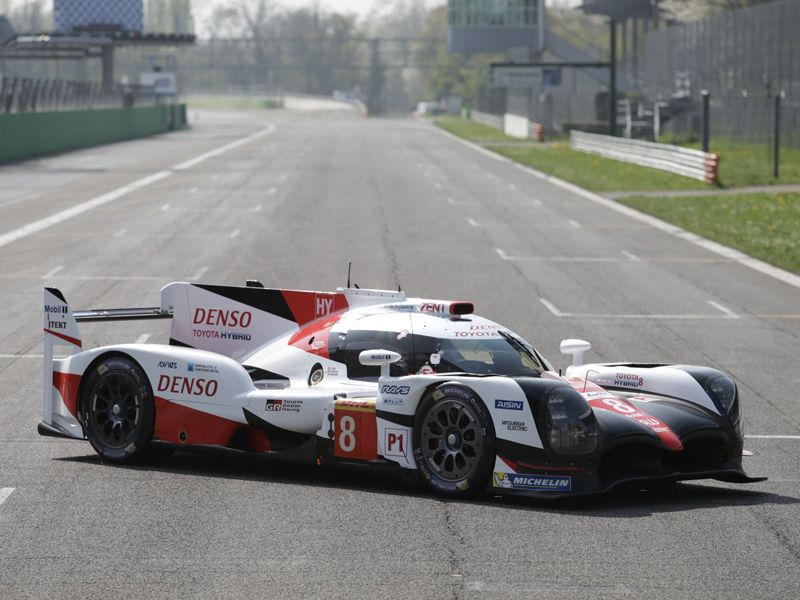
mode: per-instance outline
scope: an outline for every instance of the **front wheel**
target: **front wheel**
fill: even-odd
[[[494,430],[488,412],[480,398],[471,390],[462,386],[449,384],[438,387],[423,398],[416,415],[412,437],[412,445],[417,468],[429,486],[434,490],[445,495],[455,496],[481,493],[486,486],[494,463],[495,447]]]
[[[89,441],[100,456],[113,462],[129,463],[144,459],[147,455],[154,428],[155,410],[151,387],[142,369],[131,359],[121,356],[111,356],[96,364],[87,375],[82,404],[83,421]]]

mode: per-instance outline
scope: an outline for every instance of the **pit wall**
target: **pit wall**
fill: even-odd
[[[187,127],[186,104],[160,105],[160,106],[29,113],[0,114],[0,162],[15,161],[97,145],[143,137]]]

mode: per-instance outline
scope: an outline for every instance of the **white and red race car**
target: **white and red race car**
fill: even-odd
[[[281,453],[322,464],[342,461],[417,471],[432,489],[451,496],[482,492],[548,497],[600,493],[626,482],[672,481],[709,478],[733,482],[757,481],[742,470],[743,437],[740,399],[733,380],[719,371],[703,367],[622,363],[581,364],[589,343],[565,339],[560,349],[574,358],[563,377],[524,339],[493,321],[474,315],[472,303],[409,298],[403,292],[342,288],[333,293],[271,289],[250,281],[246,287],[173,283],[162,288],[160,307],[71,311],[60,290],[44,289],[44,399],[40,434],[88,440],[103,458],[117,463],[143,460],[165,450],[203,446],[257,453]],[[83,351],[77,322],[160,318],[172,320],[169,344],[122,344]],[[66,358],[52,357],[57,344],[79,350]]]

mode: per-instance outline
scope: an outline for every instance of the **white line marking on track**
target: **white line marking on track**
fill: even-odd
[[[271,133],[275,130],[275,125],[269,124],[262,130],[213,150],[200,155],[194,158],[174,166],[172,170],[179,171],[191,168],[211,158],[218,156],[238,147]]]
[[[63,265],[59,265],[46,273],[40,278],[45,279],[47,279],[52,277],[64,270],[65,266]]]
[[[168,211],[170,209],[170,205],[168,202],[161,207],[161,211],[164,212]]]
[[[114,237],[119,238],[123,237],[127,232],[128,230],[127,228],[123,228],[114,233]]]
[[[794,287],[800,288],[800,276],[761,261],[736,250],[684,230],[674,225],[626,206],[558,178],[541,172],[519,163],[513,162],[482,147],[449,133],[439,128],[434,128],[437,132],[475,151],[490,157],[499,162],[512,162],[512,166],[533,176],[581,196],[586,199],[651,226],[664,232],[686,240],[708,250]]]
[[[630,252],[624,250],[620,253],[632,261],[641,262],[641,259],[636,255]]]
[[[0,235],[0,247],[4,246],[58,224],[81,214],[119,199],[136,191],[154,184],[173,175],[176,171],[185,170],[210,158],[217,156],[270,133],[275,130],[275,125],[268,125],[265,129],[235,141],[175,166],[172,170],[164,170],[156,172],[87,201]]]
[[[577,318],[635,320],[702,320],[706,319],[711,320],[728,319],[732,318],[727,314],[722,315],[684,314],[608,314],[570,313],[561,311],[551,302],[543,298],[539,298],[540,302],[555,316],[561,318]]]
[[[28,224],[6,233],[0,236],[0,247],[4,246],[58,224],[90,210],[97,208],[164,179],[172,175],[172,171],[159,171],[102,195],[34,222]]]
[[[800,435],[756,435],[746,434],[744,438],[757,439],[775,439],[800,440]]]
[[[45,355],[41,354],[0,354],[0,359],[20,359],[18,358],[27,359],[43,359]],[[54,358],[60,359],[68,357],[65,355],[53,355],[53,359]]]
[[[193,276],[189,278],[189,281],[197,281],[209,270],[208,267],[200,267]]]
[[[8,498],[15,489],[16,488],[12,488],[9,487],[5,488],[0,488],[0,505],[2,505],[4,501],[8,499]]]
[[[499,248],[495,248],[496,252],[500,257],[503,260],[508,261],[513,259],[507,255],[503,250]]]
[[[739,320],[740,316],[731,310],[720,304],[714,301],[708,301],[708,304],[717,309],[726,315],[730,318]]]
[[[565,314],[560,311],[550,302],[543,298],[539,298],[540,301],[554,316],[559,317],[565,316]]]
[[[580,228],[582,227],[580,223],[574,220],[570,220],[568,221],[571,226],[575,228]]]
[[[472,227],[478,227],[478,226],[477,222],[473,219],[472,218],[468,218],[467,221]]]
[[[228,236],[232,239],[233,239],[239,236],[241,232],[240,229],[236,229]]]
[[[134,343],[139,344],[145,344],[150,339],[151,335],[150,333],[146,333],[139,336]]]
[[[159,277],[149,276],[123,276],[99,275],[95,276],[91,275],[62,275],[55,278],[66,278],[71,280],[86,281],[161,281],[170,280],[170,276]]]

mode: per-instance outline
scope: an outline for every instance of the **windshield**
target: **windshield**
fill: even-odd
[[[412,363],[418,372],[434,372],[438,373],[461,372],[484,375],[538,376],[549,367],[539,355],[525,342],[509,332],[501,331],[499,338],[461,339],[441,339],[418,335],[414,335],[414,359]],[[439,364],[432,364],[430,355],[438,355]]]

